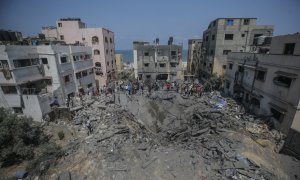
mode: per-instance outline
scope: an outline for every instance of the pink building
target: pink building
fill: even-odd
[[[93,57],[96,79],[96,83],[97,87],[105,85],[108,80],[115,78],[115,71],[116,69],[115,56],[114,33],[108,29],[102,28],[86,28],[85,23],[78,18],[67,18],[65,19],[59,19],[56,23],[56,27],[43,27],[42,32],[46,38],[52,38],[65,41],[68,44],[76,44],[81,45],[88,46],[92,47],[93,53]]]

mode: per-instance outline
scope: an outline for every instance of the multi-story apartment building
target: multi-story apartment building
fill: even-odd
[[[285,146],[285,148],[300,154],[300,99],[300,33],[295,34],[273,37],[268,54],[263,54],[242,52],[230,53],[228,55],[228,62],[225,77],[225,92],[235,96],[245,103],[246,107],[249,107],[254,113],[269,116],[271,124],[276,128],[289,135]]]
[[[124,67],[123,62],[123,54],[115,54],[116,64],[116,69],[118,73],[118,74],[122,72],[124,68],[123,65]]]
[[[78,46],[45,45],[37,46],[5,45],[0,45],[0,99],[1,101],[0,106],[8,107],[12,108],[15,112],[30,116],[36,121],[41,121],[42,117],[51,111],[50,103],[55,96],[57,97],[61,105],[65,105],[65,100],[69,95],[73,95],[79,91],[86,92],[96,86],[93,66],[92,51],[90,47]]]
[[[114,33],[108,29],[102,28],[87,28],[84,22],[83,22],[78,18],[68,18],[64,19],[59,19],[56,23],[57,27],[43,27],[42,32],[46,38],[54,38],[58,40],[62,40],[69,44],[79,44],[92,47],[93,54],[92,57],[94,61],[96,80],[97,86],[101,86],[105,85],[107,80],[114,79],[115,77],[115,72],[116,68],[115,61],[115,54]]]
[[[202,56],[201,50],[202,48],[202,39],[189,39],[188,42],[188,49],[187,66],[187,70],[189,74],[194,75],[198,77],[199,73],[200,63]]]
[[[204,61],[201,65],[201,71],[202,77],[206,78],[207,77],[214,73],[220,75],[224,75],[227,63],[227,54],[230,52],[248,52],[252,50],[252,46],[256,37],[263,36],[272,36],[273,32],[273,26],[265,25],[256,25],[256,18],[218,18],[210,23],[207,30],[204,31],[203,34]]]
[[[160,80],[164,80],[175,81],[183,78],[182,65],[182,45],[172,45],[172,38],[170,38],[168,45],[159,45],[159,39],[156,40],[156,44],[151,45],[147,42],[133,42],[133,46],[134,66],[135,77],[141,80],[153,80],[151,81]]]

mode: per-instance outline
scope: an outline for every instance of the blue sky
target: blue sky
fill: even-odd
[[[132,41],[137,40],[143,40],[152,42],[156,37],[160,38],[161,44],[166,44],[169,36],[173,36],[175,43],[183,43],[185,49],[187,49],[187,39],[202,37],[202,33],[211,21],[219,17],[258,17],[258,24],[275,25],[275,35],[279,35],[291,33],[300,32],[300,0],[252,0],[248,1],[244,0],[47,0],[0,0],[0,28],[20,31],[25,35],[35,35],[41,32],[41,26],[55,25],[55,21],[62,17],[79,17],[86,23],[88,27],[105,27],[110,29],[115,32],[116,49],[132,49]]]

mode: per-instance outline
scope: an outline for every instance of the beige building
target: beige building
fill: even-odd
[[[204,31],[203,34],[204,61],[201,65],[201,76],[205,78],[216,72],[219,75],[224,75],[226,69],[227,63],[227,54],[230,52],[250,52],[253,50],[254,38],[261,36],[272,36],[273,32],[273,26],[265,25],[256,25],[257,18],[218,18],[210,23],[207,30]]]
[[[202,50],[202,39],[189,39],[188,42],[188,49],[187,66],[187,70],[188,74],[193,75],[197,77],[199,76],[200,64],[202,57],[201,48]]]
[[[116,69],[118,73],[118,74],[122,72],[124,68],[123,61],[123,54],[115,54],[116,64]]]
[[[107,80],[114,79],[116,67],[115,62],[115,54],[114,33],[108,29],[102,28],[87,28],[84,22],[83,22],[78,18],[68,18],[64,19],[61,19],[56,22],[56,27],[43,27],[42,32],[46,38],[52,38],[65,41],[68,44],[76,44],[86,46],[91,46],[93,53],[92,57],[94,62],[97,86],[101,86],[105,85]]]
[[[168,45],[159,45],[159,40],[157,39],[155,45],[151,45],[147,42],[133,42],[134,67],[135,77],[141,80],[151,80],[153,81],[158,80],[162,80],[175,81],[183,79],[182,56],[182,45],[173,45],[172,43],[173,39],[170,37]]]
[[[253,113],[270,117],[270,121],[274,126],[274,127],[289,135],[288,136],[285,147],[290,151],[296,152],[299,156],[300,154],[300,98],[300,34],[296,34],[273,37],[271,44],[269,54],[249,53],[243,52],[229,53],[227,66],[225,77],[225,92],[234,96],[241,100]]]

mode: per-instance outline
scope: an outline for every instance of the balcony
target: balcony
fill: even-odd
[[[45,78],[44,76],[44,72],[42,67],[38,65],[34,66],[30,66],[18,68],[12,70],[15,80],[16,83],[21,83],[29,81],[34,81],[36,80]]]
[[[93,66],[93,60],[91,59],[87,59],[89,60],[79,61],[75,61],[74,64],[74,69],[75,71],[79,71],[85,69],[92,68]]]

